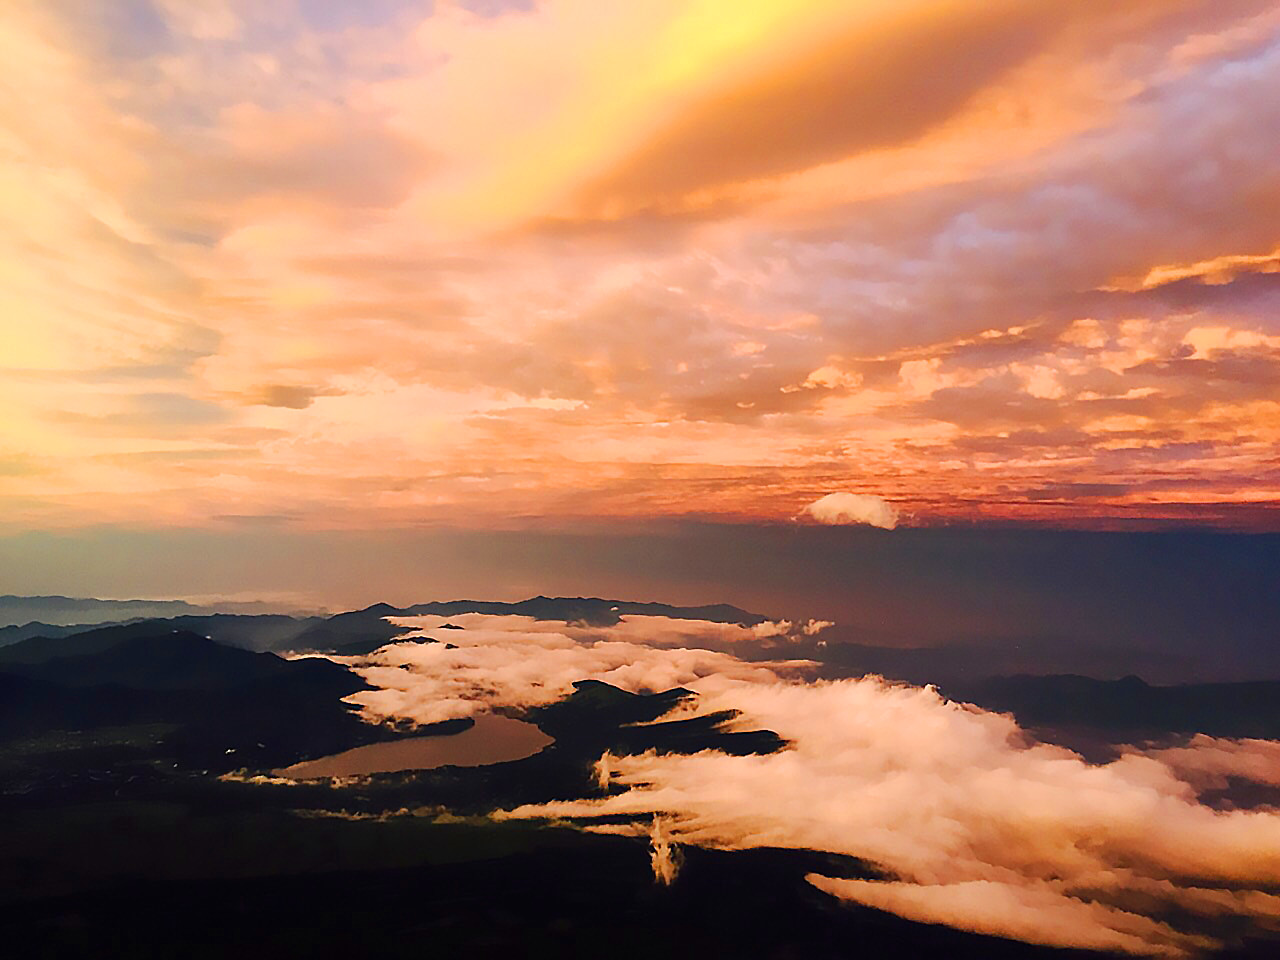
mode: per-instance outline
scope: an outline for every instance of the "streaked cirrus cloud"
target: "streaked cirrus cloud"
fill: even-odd
[[[36,1],[13,4],[0,31],[0,82],[17,93],[0,112],[0,404],[0,457],[25,466],[0,478],[4,518],[18,528],[213,522],[211,516],[292,516],[307,526],[371,527],[447,520],[475,525],[667,516],[783,521],[829,490],[871,489],[924,523],[990,519],[1097,525],[1174,520],[1269,528],[1280,487],[1274,450],[1280,438],[1277,250],[1280,17],[1262,0],[1051,4],[726,2],[475,4],[396,0],[358,7],[334,2],[95,5]]]

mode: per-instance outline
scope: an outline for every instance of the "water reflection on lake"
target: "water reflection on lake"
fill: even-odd
[[[533,755],[555,741],[533,724],[500,716],[482,715],[475,718],[474,726],[458,734],[415,737],[366,745],[326,757],[306,761],[275,771],[276,775],[296,779],[342,777],[411,770],[422,770],[445,766],[478,766],[520,759]]]

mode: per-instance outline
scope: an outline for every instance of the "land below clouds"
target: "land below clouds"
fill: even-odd
[[[688,864],[676,889],[653,886],[642,841],[484,819],[492,811],[595,793],[593,765],[603,754],[692,753],[711,748],[730,755],[770,754],[785,744],[772,730],[727,730],[720,715],[656,722],[690,694],[682,689],[633,693],[596,681],[580,682],[566,699],[518,712],[555,742],[532,756],[506,763],[382,774],[337,787],[330,781],[262,783],[255,776],[369,743],[467,729],[466,719],[427,728],[366,722],[343,699],[368,688],[368,681],[324,657],[282,658],[278,652],[367,655],[406,631],[392,620],[417,617],[514,616],[609,629],[628,617],[661,617],[755,628],[773,621],[724,604],[689,608],[598,599],[537,597],[515,604],[467,601],[374,607],[325,617],[202,612],[108,624],[10,625],[0,652],[0,807],[6,811],[0,870],[4,920],[27,923],[54,956],[106,941],[105,955],[168,955],[196,929],[218,928],[192,954],[309,955],[355,953],[425,935],[461,949],[534,943],[548,955],[585,955],[606,938],[615,956],[731,949],[745,956],[847,956],[851,941],[921,956],[1067,956],[1068,952],[924,925],[833,901],[804,882],[804,875],[876,877],[872,864],[805,851],[687,851]],[[1192,735],[1280,738],[1280,683],[1151,686],[1135,678],[1001,675],[998,663],[975,665],[971,656],[942,684],[944,694],[1013,714],[1040,736],[1104,753],[1120,742],[1180,743]],[[813,657],[817,676],[852,676],[868,669],[912,683],[929,680],[930,652],[821,642],[821,634],[761,632],[736,652],[746,658]],[[1227,956],[1267,956],[1274,943],[1244,939]],[[162,904],[163,923],[143,923],[138,903]],[[422,642],[449,644],[457,624],[444,623]],[[137,610],[99,607],[113,617]],[[240,918],[219,926],[219,914]]]

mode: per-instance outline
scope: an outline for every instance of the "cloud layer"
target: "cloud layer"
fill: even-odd
[[[1090,765],[1068,750],[1033,742],[1009,717],[946,701],[930,689],[899,687],[871,678],[823,683],[735,683],[699,698],[696,711],[739,710],[741,727],[773,729],[792,743],[788,749],[768,756],[732,757],[712,751],[690,756],[611,757],[608,766],[616,791],[604,799],[553,803],[514,810],[514,817],[665,816],[669,840],[730,849],[769,846],[822,850],[863,858],[888,873],[884,880],[852,880],[815,875],[808,880],[834,896],[915,919],[1045,944],[1122,951],[1139,955],[1182,956],[1216,944],[1201,931],[1217,917],[1242,916],[1274,929],[1280,926],[1280,898],[1267,891],[1280,882],[1280,815],[1273,810],[1219,812],[1202,804],[1174,766],[1134,753],[1106,765]],[[1196,754],[1203,745],[1193,741],[1186,753]]]
[[[451,520],[477,526],[664,515],[783,521],[830,489],[872,489],[926,523],[994,517],[1092,525],[1173,520],[1273,527],[1278,492],[1277,163],[1280,20],[1270,2],[960,3],[728,2],[469,4],[390,0],[365,9],[335,2],[183,4],[145,0],[88,13],[79,2],[17,2],[0,29],[0,82],[20,93],[0,115],[0,260],[7,264],[0,300],[0,516],[26,530],[95,523],[223,525],[258,518],[310,526],[371,527]]]
[[[692,755],[604,756],[596,769],[603,797],[521,807],[498,817],[611,819],[599,829],[650,836],[656,877],[675,883],[681,844],[733,849],[768,846],[819,850],[861,858],[884,873],[883,879],[857,880],[813,874],[807,880],[834,896],[915,919],[1034,942],[1160,956],[1184,956],[1214,947],[1238,919],[1280,931],[1280,813],[1273,808],[1217,809],[1200,797],[1236,778],[1274,787],[1280,743],[1195,737],[1180,747],[1124,750],[1114,762],[1093,765],[1067,749],[1037,742],[1009,717],[943,699],[934,689],[890,684],[876,677],[808,683],[805,662],[747,661],[730,651],[751,651],[763,636],[782,646],[824,625],[763,624],[756,628],[652,617],[626,617],[613,628],[470,614],[450,619],[464,630],[443,630],[440,616],[398,621],[438,643],[399,641],[354,664],[377,689],[353,696],[370,718],[430,722],[503,708],[543,705],[571,693],[573,680],[596,678],[634,691],[686,686],[700,693],[668,716],[732,711],[734,729],[773,729],[790,745],[766,756],[731,756],[711,750]]]
[[[679,687],[708,689],[731,679],[770,681],[782,672],[803,670],[814,665],[807,661],[744,661],[724,651],[733,646],[786,635],[792,624],[767,622],[754,627],[643,616],[624,616],[615,628],[586,627],[525,617],[466,614],[447,618],[432,616],[395,619],[407,629],[403,640],[384,647],[368,657],[342,658],[377,688],[348,697],[373,721],[392,719],[424,724],[482,713],[496,707],[530,707],[552,703],[572,693],[575,680],[597,679],[633,692],[657,692]],[[439,629],[446,623],[462,626],[462,630]],[[413,638],[434,637],[439,642],[425,643]],[[795,628],[799,634],[812,624]]]

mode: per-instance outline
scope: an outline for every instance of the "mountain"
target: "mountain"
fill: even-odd
[[[165,635],[176,632],[166,621],[146,620],[129,623],[94,627],[74,633],[35,636],[0,649],[0,670],[12,670],[19,665],[45,664],[55,660],[82,657],[100,653],[136,638]]]
[[[118,622],[95,624],[57,625],[35,621],[25,624],[0,628],[0,649],[34,638],[62,638],[111,626],[127,626],[140,623],[158,624],[168,628],[193,632],[227,645],[258,651],[291,650],[299,634],[310,627],[324,622],[324,617],[298,617],[280,614],[238,614],[216,613],[162,618],[136,618]]]
[[[469,613],[503,616],[513,615],[594,626],[612,626],[624,615],[657,616],[740,624],[749,626],[765,622],[765,617],[725,604],[691,607],[672,606],[667,604],[591,598],[554,598],[538,596],[517,602],[462,600],[429,602],[400,607],[379,603],[361,610],[342,613],[306,627],[294,640],[296,650],[332,652],[350,655],[368,653],[407,631],[387,622],[387,617],[438,616],[449,617]],[[443,628],[456,629],[454,624]]]
[[[157,600],[139,599],[111,600],[57,596],[26,596],[0,595],[0,629],[45,624],[55,627],[79,626],[84,627],[143,619],[159,619],[186,616],[206,616],[216,614],[247,616],[282,615],[279,604],[256,601],[221,601],[209,604],[195,604],[180,600]],[[314,611],[288,611],[284,615],[304,619],[318,615]],[[5,642],[0,634],[0,646]]]
[[[632,693],[597,680],[582,680],[574,683],[574,693],[558,702],[529,711],[529,719],[545,732],[556,739],[555,750],[575,752],[588,761],[593,760],[606,750],[619,754],[638,754],[650,749],[660,753],[691,753],[712,749],[735,755],[775,752],[786,743],[772,731],[727,732],[721,728],[736,715],[725,712],[672,721],[654,722],[682,701],[697,695],[681,688],[648,695]]]
[[[66,625],[55,624],[39,621],[31,621],[24,624],[11,624],[0,628],[0,648],[25,640],[37,637],[50,638],[57,638],[84,632],[105,626],[136,622],[136,618],[119,621],[109,621],[98,623],[82,623]]]
[[[1027,960],[1089,960],[1102,954],[1045,948],[902,919],[835,900],[805,881],[807,874],[878,879],[877,869],[850,857],[805,850],[705,850],[689,845],[675,887],[654,884],[647,841],[625,817],[593,825],[598,833],[490,816],[528,803],[604,797],[623,788],[595,776],[602,754],[693,753],[767,754],[788,745],[769,729],[730,731],[733,712],[662,719],[697,694],[682,688],[641,695],[595,680],[578,680],[569,696],[540,708],[510,711],[555,738],[545,750],[516,761],[299,782],[252,775],[401,734],[363,721],[341,698],[367,687],[357,674],[323,657],[289,659],[249,647],[332,639],[367,648],[399,632],[385,617],[517,612],[595,624],[633,612],[746,620],[755,616],[733,608],[684,608],[593,599],[538,597],[514,605],[463,601],[399,608],[384,604],[328,618],[185,615],[27,637],[0,650],[0,923],[28,931],[38,956],[200,956],[347,957],[427,942],[483,955],[640,957],[665,954],[835,958],[849,956],[850,944],[876,955]],[[1157,727],[1203,730],[1218,716],[1224,733],[1275,736],[1279,698],[1274,684],[1221,684],[1174,688],[1062,675],[969,680],[962,674],[942,686],[950,696],[1017,713],[1024,724],[1098,724],[1132,737]],[[1257,942],[1231,958],[1275,957],[1275,941]],[[446,736],[470,721],[454,720],[412,734]],[[444,622],[433,634],[443,642],[461,626]]]
[[[280,614],[238,614],[217,613],[201,616],[178,616],[162,621],[177,630],[186,630],[203,635],[219,643],[256,651],[278,651],[298,649],[296,641],[304,631],[326,621],[325,616],[299,617]]]
[[[1022,726],[1074,728],[1127,737],[1196,733],[1225,737],[1251,737],[1269,739],[1280,737],[1280,681],[1151,686],[1135,675],[1109,681],[1074,675],[1027,676],[1018,674],[944,686],[944,694],[993,710],[1012,713]]]
[[[449,616],[466,613],[527,616],[539,620],[560,620],[594,626],[613,626],[625,615],[656,616],[684,619],[693,619],[750,626],[765,622],[766,618],[727,604],[718,604],[692,607],[676,606],[660,603],[624,601],[595,598],[573,598],[536,596],[516,603],[467,600],[422,603],[406,608],[402,615],[436,615]]]
[[[9,657],[0,658],[0,668],[11,674],[33,677],[71,687],[97,686],[109,684],[139,690],[169,690],[192,691],[224,690],[290,675],[298,669],[318,665],[322,661],[299,661],[297,665],[270,653],[257,653],[220,644],[190,631],[172,630],[161,632],[150,622],[134,625],[107,628],[56,640],[26,641],[0,653],[12,651]]]
[[[406,631],[387,622],[386,618],[433,615],[450,616],[467,613],[522,616],[598,626],[614,625],[625,615],[659,616],[751,625],[763,622],[767,618],[724,604],[693,607],[591,598],[552,598],[540,596],[513,603],[491,601],[461,600],[421,603],[399,608],[386,603],[330,616],[215,611],[180,601],[111,601],[57,597],[0,597],[0,625],[0,650],[34,638],[55,639],[83,633],[107,626],[126,626],[146,621],[196,633],[227,645],[258,651],[332,652],[350,655],[369,653]]]
[[[404,610],[380,603],[364,609],[337,614],[322,621],[305,627],[293,640],[294,649],[302,651],[334,652],[349,655],[368,653],[407,631],[388,622],[385,617],[409,615]]]
[[[363,680],[340,665],[318,658],[291,660],[220,644],[204,636],[151,621],[97,629],[66,637],[31,638],[0,650],[0,741],[48,736],[57,731],[100,730],[121,725],[159,724],[167,730],[161,753],[180,765],[222,770],[246,766],[278,766],[396,735],[392,730],[365,723],[342,698],[367,687]]]
[[[93,624],[146,617],[152,618],[207,613],[213,611],[181,600],[107,600],[92,598],[73,598],[61,596],[26,596],[4,595],[0,597],[0,626],[25,624],[34,621],[56,625]]]

